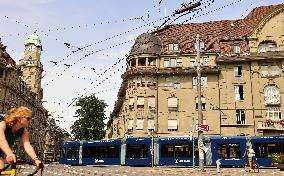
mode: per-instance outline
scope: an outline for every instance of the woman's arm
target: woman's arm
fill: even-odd
[[[0,124],[0,147],[3,152],[8,156],[6,157],[12,156],[14,155],[6,139],[5,133],[6,125],[5,121],[1,121]],[[15,160],[14,162],[16,162]]]
[[[34,150],[34,149],[30,143],[29,138],[29,134],[27,130],[25,128],[23,134],[21,138],[21,142],[26,152],[30,157],[31,159],[35,161],[36,165],[38,166],[41,162],[38,158]]]

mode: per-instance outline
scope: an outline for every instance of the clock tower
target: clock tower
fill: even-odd
[[[28,38],[25,44],[25,49],[23,58],[19,61],[19,64],[21,68],[22,74],[21,79],[30,87],[32,92],[36,93],[39,99],[43,99],[43,92],[41,86],[41,81],[43,69],[43,67],[40,61],[40,59],[42,48],[41,42],[39,37],[36,33],[32,33]]]

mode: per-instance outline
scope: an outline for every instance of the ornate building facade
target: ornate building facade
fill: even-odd
[[[6,114],[8,110],[12,107],[17,106],[25,106],[30,108],[33,112],[34,118],[29,130],[31,135],[30,138],[32,144],[40,156],[43,156],[45,130],[47,127],[48,112],[42,105],[42,90],[40,86],[40,81],[41,77],[42,67],[39,60],[40,56],[41,47],[30,41],[31,36],[35,36],[37,34],[32,34],[29,38],[26,44],[26,49],[24,54],[24,58],[36,58],[36,63],[34,67],[30,68],[28,64],[24,64],[24,59],[20,61],[20,65],[16,65],[16,63],[10,56],[6,51],[6,47],[0,41],[0,99],[1,103],[0,106],[2,114]],[[35,49],[37,53],[28,53],[27,50],[30,45],[34,45],[38,47]],[[32,79],[25,79],[28,74],[38,76],[31,77],[38,81],[33,82]],[[16,147],[17,150],[22,154],[22,147]],[[24,81],[22,80],[24,77]]]
[[[142,34],[137,38],[127,59],[127,71],[122,75],[123,81],[119,90],[113,111],[107,124],[106,138],[122,138],[131,136],[140,137],[145,137],[149,135],[149,130],[157,136],[181,136],[188,135],[197,119],[198,112],[196,68],[197,64],[195,43],[196,35],[200,34],[202,51],[201,56],[201,75],[203,122],[211,127],[204,135],[277,135],[284,134],[283,102],[284,96],[284,4],[254,8],[244,19],[216,21],[203,23],[169,25],[155,32]]]

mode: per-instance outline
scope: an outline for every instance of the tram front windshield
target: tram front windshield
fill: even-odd
[[[67,158],[70,159],[75,159],[76,158],[77,148],[78,147],[68,147],[67,150]]]
[[[126,153],[126,158],[148,158],[148,146],[150,145],[144,144],[127,144],[126,149],[127,150]]]

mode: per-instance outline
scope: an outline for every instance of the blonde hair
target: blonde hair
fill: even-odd
[[[19,120],[25,117],[28,117],[32,115],[32,111],[28,108],[23,106],[16,108],[11,108],[9,111],[9,116],[8,114],[5,118],[5,121],[7,126],[11,127],[16,124]]]

